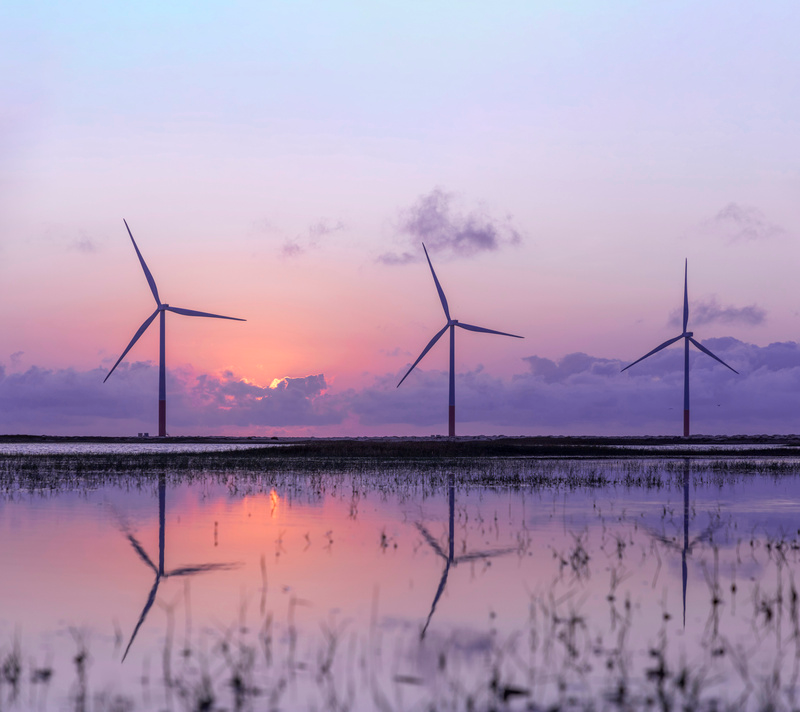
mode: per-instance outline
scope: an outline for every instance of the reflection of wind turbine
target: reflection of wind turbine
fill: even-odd
[[[103,381],[107,380],[131,348],[146,330],[158,314],[160,316],[159,387],[159,436],[166,436],[166,389],[165,366],[165,312],[169,311],[186,316],[203,317],[246,321],[242,319],[180,308],[161,303],[155,281],[142,256],[125,219],[124,222],[157,305],[156,310],[143,323]]]
[[[449,436],[455,436],[455,326],[459,327],[469,331],[502,335],[518,338],[524,337],[467,324],[451,318],[446,298],[434,270],[426,249],[423,242],[423,247],[447,321],[445,325],[431,340],[397,385],[398,388],[405,379],[445,332],[450,328],[450,358],[449,381]]]
[[[688,304],[688,258],[685,264],[684,302],[683,309],[683,329],[682,334],[666,341],[621,370],[624,371],[636,364],[679,340],[684,338],[685,348],[684,371],[684,437],[688,437],[690,421],[689,416],[690,409],[689,388],[689,346],[690,342],[698,349],[722,364],[735,373],[739,373],[693,338],[693,332],[687,331],[689,311]]]
[[[510,547],[463,554],[459,556],[454,556],[454,512],[455,494],[454,475],[450,475],[449,484],[449,523],[448,554],[443,550],[439,543],[421,523],[416,524],[418,529],[435,553],[444,560],[445,564],[440,582],[433,601],[431,609],[421,633],[421,639],[425,637],[426,632],[437,605],[446,585],[450,567],[462,562],[483,559],[488,559],[493,557],[507,554],[519,550],[515,547]]]
[[[694,546],[699,543],[711,540],[714,532],[720,527],[712,522],[698,536],[691,540],[689,538],[689,519],[690,499],[689,495],[690,477],[690,471],[689,460],[685,458],[683,472],[683,495],[684,499],[683,516],[683,544],[680,548],[682,565],[682,589],[683,611],[683,624],[685,629],[686,617],[686,596],[688,579],[687,556],[691,554]],[[680,549],[674,539],[670,538],[664,533],[650,531],[650,535],[665,546],[674,550]]]
[[[121,660],[124,661],[138,632],[155,600],[159,585],[162,580],[174,576],[186,576],[209,571],[220,570],[227,570],[235,567],[239,564],[203,564],[178,568],[166,572],[164,568],[165,544],[165,495],[166,485],[164,475],[159,475],[159,557],[157,566],[149,557],[141,545],[131,532],[127,531],[127,537],[137,554],[155,574],[155,580],[143,609]]]

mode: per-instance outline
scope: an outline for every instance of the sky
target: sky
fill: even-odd
[[[800,432],[800,354],[795,272],[800,256],[800,175],[797,146],[800,6],[792,2],[377,2],[286,2],[64,3],[7,1],[0,15],[0,433],[128,435],[157,429],[158,333],[153,325],[104,385],[103,379],[155,305],[122,221],[127,220],[166,304],[247,319],[246,323],[167,315],[168,425],[169,434],[319,435],[425,435],[446,433],[448,348],[443,338],[398,389],[399,380],[445,320],[421,246],[425,242],[455,319],[526,337],[517,339],[458,331],[456,347],[456,409],[459,434],[677,434],[682,432],[682,353],[678,344],[620,375],[621,368],[680,331],[684,260],[688,259],[690,323],[696,337],[739,372],[738,376],[697,351],[692,358],[692,431],[716,434]]]

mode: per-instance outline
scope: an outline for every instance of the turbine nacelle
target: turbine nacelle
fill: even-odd
[[[686,338],[690,338],[694,336],[694,333],[685,331],[682,335],[682,336]]]

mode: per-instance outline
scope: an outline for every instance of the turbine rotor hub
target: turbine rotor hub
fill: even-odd
[[[693,332],[684,332],[683,336],[686,337],[693,337]]]

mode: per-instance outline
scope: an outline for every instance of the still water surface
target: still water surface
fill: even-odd
[[[639,466],[584,462],[531,464],[546,474],[535,485],[505,484],[495,475],[489,485],[477,474],[408,472],[260,475],[254,472],[175,475],[163,472],[85,482],[70,476],[55,490],[35,491],[9,478],[0,502],[0,709],[468,709],[585,708],[665,707],[667,703],[740,709],[793,708],[800,660],[800,621],[796,583],[800,545],[800,479],[784,470],[776,477],[764,463],[712,471],[702,462],[663,462],[665,473],[657,486],[614,485],[600,488],[581,485],[581,475]]]

